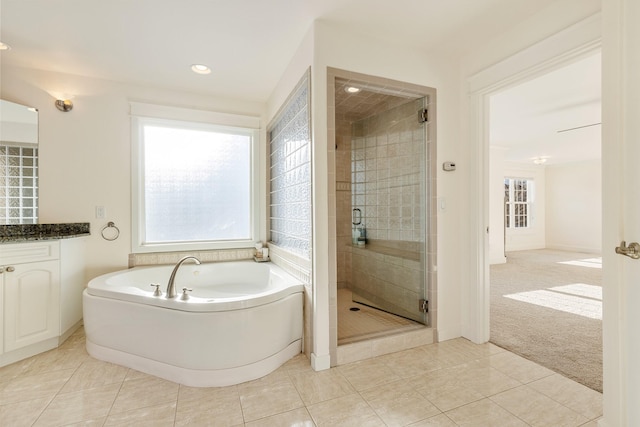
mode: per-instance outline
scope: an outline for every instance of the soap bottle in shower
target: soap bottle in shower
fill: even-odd
[[[360,245],[365,245],[366,243],[366,228],[364,224],[360,224],[357,228],[358,232],[357,244]]]
[[[360,231],[358,227],[354,225],[352,229],[352,243],[353,245],[357,245],[359,240],[360,235]]]

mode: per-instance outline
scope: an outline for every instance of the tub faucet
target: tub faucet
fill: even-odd
[[[202,264],[199,259],[193,256],[185,256],[177,262],[171,274],[168,282],[166,294],[166,298],[175,298],[177,295],[174,282],[175,281],[175,277],[180,266],[186,261],[190,259],[194,260],[194,262],[198,265]]]

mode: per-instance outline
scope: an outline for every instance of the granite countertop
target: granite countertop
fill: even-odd
[[[47,240],[56,240],[63,239],[86,236],[90,235],[90,223],[59,223],[57,224],[36,224],[14,225],[0,225],[0,243],[8,243]]]

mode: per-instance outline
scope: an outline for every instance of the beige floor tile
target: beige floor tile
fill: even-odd
[[[439,414],[440,410],[419,393],[415,389],[412,385],[403,380],[400,380],[395,382],[361,392],[360,394],[387,426],[403,426]]]
[[[441,414],[409,425],[411,427],[457,427],[455,423],[445,414]]]
[[[474,361],[467,364],[459,370],[457,376],[465,388],[471,389],[480,393],[486,397],[520,386],[522,383],[490,366],[486,358]]]
[[[528,384],[532,388],[566,406],[590,419],[594,419],[602,416],[603,411],[602,394],[583,385],[557,374],[556,374]]]
[[[376,358],[344,365],[337,368],[339,372],[343,375],[356,390],[360,391],[392,382],[402,379],[380,360]]]
[[[84,361],[89,360],[90,356],[84,351],[53,349],[34,357],[27,359],[28,363],[24,366],[22,375],[34,375],[54,371],[78,368]]]
[[[281,368],[282,369],[289,373],[306,372],[313,372],[313,368],[312,370],[309,359],[305,355],[301,353],[287,361]]]
[[[337,398],[351,394],[355,391],[348,381],[339,373],[337,369],[333,368],[332,369],[319,372],[307,371],[294,374],[290,374],[291,379],[306,406],[308,405]]]
[[[0,385],[0,401],[4,404],[42,398],[53,398],[69,379],[72,375],[75,369],[68,369],[66,370],[58,370],[37,375],[23,376],[18,377]]]
[[[106,386],[85,390],[69,393],[60,393],[55,397],[40,416],[34,426],[56,426],[104,417],[108,414],[120,388],[120,384],[112,384]]]
[[[51,400],[51,398],[41,398],[38,399],[0,405],[0,426],[10,426],[14,427],[31,426],[36,420]]]
[[[528,423],[530,425],[535,427],[562,426],[568,427],[573,426],[579,426],[589,421],[587,418],[575,412],[552,399],[525,385],[493,396],[492,395],[491,400]]]
[[[257,380],[238,385],[238,390],[244,418],[245,422],[253,421],[262,418],[299,408],[305,406],[300,396],[291,380],[284,370],[277,370],[267,376]]]
[[[114,414],[144,408],[150,406],[171,403],[175,404],[177,400],[179,386],[175,383],[158,378],[149,376],[144,378],[128,381],[124,381],[111,410],[109,419]]]
[[[489,358],[491,366],[519,381],[524,384],[541,379],[554,374],[554,372],[524,358],[509,352],[503,352],[490,356]]]
[[[239,394],[236,387],[206,388],[197,388],[182,386],[181,384],[178,396],[178,402],[176,414],[176,426],[234,426],[243,424],[243,417]]]
[[[67,424],[66,423],[64,427],[102,427],[106,421],[106,417],[95,419],[82,421],[77,423]]]
[[[174,423],[176,407],[176,402],[167,403],[145,407],[115,414],[109,414],[104,425],[105,427],[112,426],[150,427],[173,427]]]
[[[459,426],[470,427],[527,427],[526,423],[488,399],[485,399],[454,409],[445,414]],[[553,423],[548,426],[558,426]]]
[[[317,426],[342,426],[346,427],[359,426],[385,426],[384,422],[378,417],[370,406],[356,393],[351,395],[312,405],[307,408],[314,421]]]
[[[462,406],[483,399],[486,395],[478,391],[468,387],[464,380],[464,371],[467,365],[459,365],[459,366],[426,373],[409,381],[418,392],[431,402],[439,409],[444,412],[457,407]]]
[[[246,423],[245,427],[263,427],[284,426],[307,427],[316,427],[306,408],[300,408],[294,410],[268,417],[258,420]]]
[[[416,348],[407,350],[378,357],[377,359],[383,363],[393,371],[397,375],[402,378],[411,378],[421,374],[443,368],[427,358],[427,354],[423,349],[423,347]]]
[[[124,379],[129,369],[121,366],[93,359],[85,361],[74,373],[70,379],[60,392],[65,393],[93,388],[115,383],[121,383]]]

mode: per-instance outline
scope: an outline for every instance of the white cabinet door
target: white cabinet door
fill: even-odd
[[[3,273],[4,281],[4,351],[9,352],[59,335],[60,304],[59,306],[60,282],[59,261],[47,261],[12,265],[13,271],[7,271]]]

